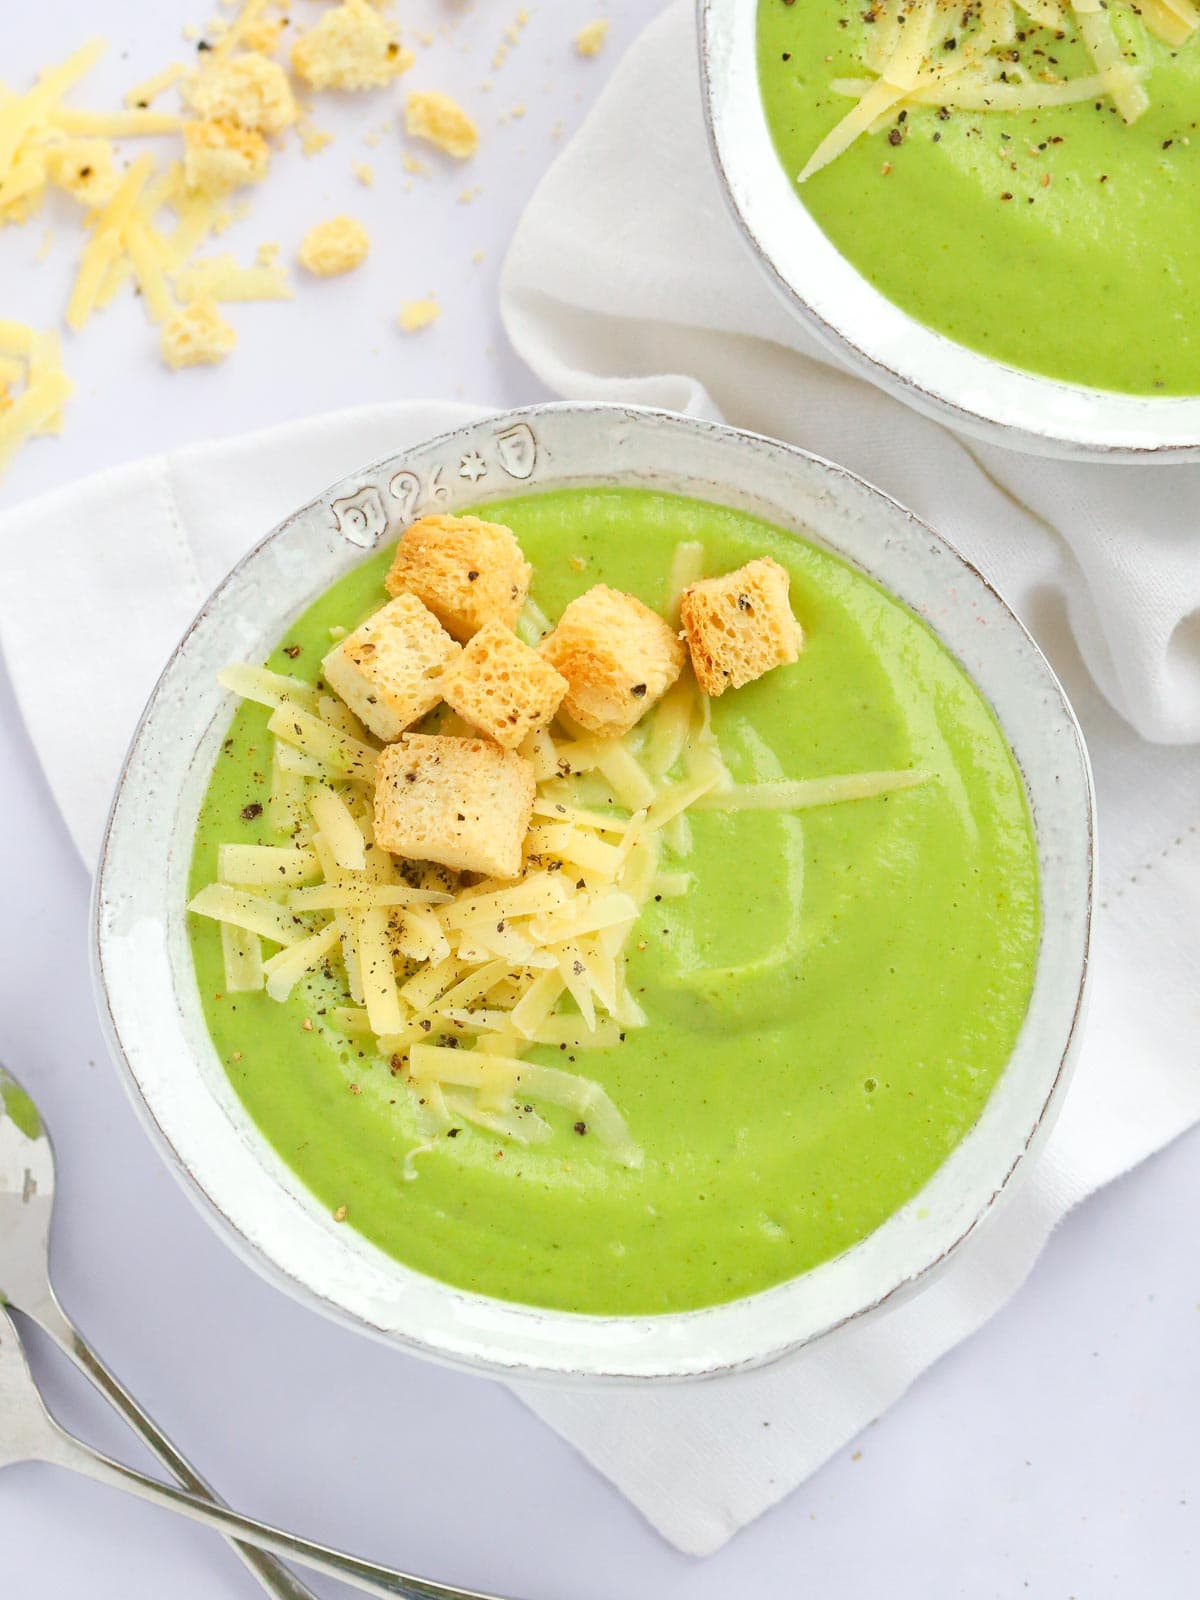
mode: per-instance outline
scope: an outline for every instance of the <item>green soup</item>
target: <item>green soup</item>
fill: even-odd
[[[316,979],[281,1006],[258,994],[224,996],[217,925],[193,917],[194,961],[209,1028],[235,1088],[266,1137],[320,1199],[388,1253],[422,1272],[489,1296],[588,1313],[672,1312],[727,1301],[800,1273],[860,1241],[921,1188],[975,1122],[1011,1051],[1028,1004],[1040,928],[1036,856],[1022,783],[989,707],[929,630],[867,578],[824,550],[733,510],[644,491],[572,490],[492,504],[487,514],[512,526],[535,570],[533,595],[551,619],[582,590],[602,581],[660,606],[676,541],[702,540],[709,574],[769,553],[791,572],[793,607],[807,634],[801,660],[713,703],[713,723],[734,776],[810,777],[920,765],[936,775],[922,787],[796,814],[697,812],[692,819],[691,893],[647,906],[630,947],[629,980],[650,1021],[612,1049],[587,1054],[572,1068],[603,1083],[645,1154],[641,1170],[624,1169],[562,1116],[549,1143],[526,1149],[470,1128],[419,1158],[416,1180],[404,1180],[405,1156],[419,1141],[405,1096],[384,1061],[325,1026],[329,997]],[[201,810],[192,875],[194,890],[214,879],[219,841],[278,843],[265,824],[267,711],[246,704],[235,716]],[[384,550],[325,593],[280,643],[271,667],[315,680],[334,625],[353,626],[383,602]],[[567,1053],[541,1048],[533,1059],[567,1066]]]
[[[1114,2],[1108,10],[1127,61],[1146,66],[1150,108],[1127,126],[1108,97],[1049,109],[1017,111],[946,111],[933,104],[892,111],[884,128],[859,140],[796,189],[803,203],[839,251],[881,292],[915,319],[964,345],[1028,371],[1113,391],[1200,395],[1200,320],[1195,316],[1194,267],[1200,253],[1200,168],[1194,143],[1200,88],[1200,41],[1192,39],[1175,50],[1149,36],[1134,10]],[[832,89],[834,80],[865,79],[864,52],[888,0],[758,0],[759,76],[766,115],[781,162],[794,179],[825,136],[855,102]],[[1031,76],[1080,77],[1095,70],[1069,16],[1060,32],[1038,27],[1019,11],[1008,70]],[[956,13],[950,11],[934,52],[944,60]]]

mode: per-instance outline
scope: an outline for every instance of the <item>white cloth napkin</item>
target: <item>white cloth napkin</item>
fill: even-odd
[[[708,1553],[801,1481],[894,1400],[936,1358],[985,1322],[1022,1283],[1055,1223],[1081,1199],[1200,1119],[1200,536],[1200,468],[1062,465],[964,441],[844,372],[777,299],[735,231],[709,160],[701,115],[692,0],[680,0],[650,25],[617,70],[584,126],[538,189],[519,226],[505,269],[502,310],[516,350],[560,395],[655,404],[727,420],[799,443],[863,473],[942,530],[995,581],[1035,634],[1072,692],[1097,766],[1102,866],[1090,1023],[1084,1056],[1059,1124],[1012,1205],[964,1249],[933,1288],[890,1315],[832,1336],[785,1367],[700,1388],[612,1397],[533,1391],[525,1399],[622,1487],[669,1539],[692,1553]]]

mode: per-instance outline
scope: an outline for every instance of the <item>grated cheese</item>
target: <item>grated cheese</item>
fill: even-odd
[[[1013,0],[980,0],[978,7],[962,9],[946,0],[877,0],[863,45],[862,64],[874,77],[833,79],[832,90],[857,102],[820,142],[796,178],[802,184],[847,150],[859,137],[880,132],[902,108],[921,105],[994,112],[1035,110],[1108,97],[1127,124],[1137,120],[1150,105],[1146,68],[1126,60],[1116,25],[1117,7],[1100,0],[1074,0],[1066,10],[1055,0],[1022,0],[1021,8],[1034,24],[1062,35],[1072,23],[1092,60],[1094,74],[1028,76],[1013,45],[1026,36],[1018,30]],[[1143,21],[1150,32],[1175,48],[1200,27],[1200,14],[1191,0],[1130,0],[1126,9]],[[950,38],[955,46],[952,54],[935,55],[936,39]]]
[[[281,1002],[286,999],[303,976],[322,962],[339,945],[339,933],[336,923],[332,921],[317,933],[282,950],[264,963],[265,987],[270,998]]]
[[[751,747],[753,783],[734,783],[712,724],[710,703],[689,676],[664,697],[648,725],[614,741],[583,735],[565,716],[523,746],[535,765],[536,789],[519,878],[474,880],[427,863],[401,863],[373,843],[375,745],[343,702],[285,674],[243,665],[225,669],[220,682],[270,710],[272,789],[267,821],[293,842],[278,846],[227,844],[219,851],[220,882],[200,891],[190,909],[221,922],[231,972],[283,999],[317,967],[340,962],[347,1004],[322,1008],[323,1026],[375,1045],[405,1089],[419,1143],[405,1155],[405,1176],[416,1179],[415,1157],[436,1148],[453,1120],[492,1136],[535,1145],[551,1135],[543,1110],[554,1106],[580,1119],[615,1160],[636,1167],[642,1154],[616,1106],[592,1079],[525,1059],[534,1047],[600,1051],[617,1049],[628,1031],[647,1025],[626,971],[626,948],[648,901],[690,893],[693,873],[662,870],[664,843],[683,859],[690,851],[692,810],[796,809],[880,795],[929,780],[925,771],[883,772],[788,781],[771,751]],[[670,592],[702,569],[703,551],[680,546]],[[25,333],[0,326],[0,348],[25,346]],[[261,939],[281,947],[263,962]]]
[[[351,871],[363,871],[366,866],[366,841],[350,809],[342,795],[330,788],[322,786],[314,790],[308,800],[314,823],[323,836],[338,867]]]
[[[239,844],[222,844],[218,851],[218,874],[223,883],[242,886],[287,886],[311,883],[322,875],[317,855],[311,850],[286,847]]]
[[[220,927],[224,973],[224,986],[227,993],[257,992],[263,990],[265,982],[261,947],[259,936],[229,922],[221,922]]]
[[[207,298],[219,302],[243,302],[292,299],[293,291],[284,268],[276,262],[261,262],[249,267],[241,266],[231,254],[226,254],[195,261],[175,274],[175,289],[183,300]]]

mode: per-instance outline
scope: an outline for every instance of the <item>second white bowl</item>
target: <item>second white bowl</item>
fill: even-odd
[[[840,254],[802,203],[773,146],[760,93],[756,50],[757,0],[698,0],[703,100],[712,153],[729,204],[754,257],[796,314],[853,369],[911,406],[972,436],[1044,456],[1129,461],[1200,459],[1200,397],[1135,396],[1093,389],[1024,372],[971,350],[922,325],[883,296]]]

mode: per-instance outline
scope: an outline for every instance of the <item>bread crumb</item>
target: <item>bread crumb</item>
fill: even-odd
[[[609,26],[608,19],[596,19],[582,27],[575,37],[575,47],[578,54],[586,58],[594,57],[599,54],[605,44]]]
[[[452,157],[462,160],[470,157],[478,147],[479,137],[476,125],[463,108],[449,96],[437,91],[413,91],[406,100],[405,129],[410,136],[425,139]]]
[[[299,263],[307,270],[320,277],[342,274],[359,266],[366,257],[369,249],[369,236],[361,223],[345,215],[340,215],[315,226],[305,235],[298,252]]]
[[[347,0],[325,13],[314,27],[298,37],[292,51],[292,68],[305,83],[317,89],[361,90],[383,86],[413,65],[414,57],[393,35],[386,19],[366,0]]]
[[[266,176],[270,158],[269,146],[262,134],[231,121],[193,119],[185,122],[183,129],[185,184],[193,193],[216,196],[240,186],[259,182]]]
[[[347,1205],[343,1204],[337,1207],[333,1214],[333,1218],[336,1222],[340,1223],[345,1221],[348,1215],[348,1209]]]
[[[296,122],[299,112],[289,80],[281,66],[260,53],[247,52],[219,62],[201,72],[188,89],[189,102],[201,117],[209,121],[234,122],[244,128],[267,134],[279,133]]]
[[[242,48],[266,54],[272,53],[277,47],[287,21],[281,17],[273,20],[259,19],[250,23],[242,28],[239,34],[238,43]]]
[[[440,316],[442,310],[434,298],[428,297],[420,300],[402,302],[398,316],[398,325],[403,332],[410,333],[419,331],[433,324]]]
[[[160,338],[161,353],[167,364],[174,369],[219,362],[235,348],[237,338],[236,331],[223,319],[215,302],[210,299],[199,299],[188,303],[163,323]]]
[[[329,131],[318,129],[306,115],[299,120],[298,131],[302,151],[306,157],[315,155],[332,143],[335,136]]]
[[[367,162],[354,162],[352,166],[352,172],[359,182],[368,187],[372,187],[375,181],[374,168]]]
[[[406,153],[403,158],[403,167],[405,171],[415,176],[429,176],[430,169],[426,163],[410,153]]]

